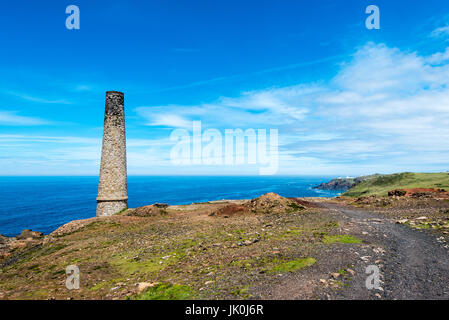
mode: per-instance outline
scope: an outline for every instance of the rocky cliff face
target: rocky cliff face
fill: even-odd
[[[351,187],[355,185],[355,179],[353,178],[337,178],[339,179],[334,179],[326,183],[322,183],[314,188],[315,189],[328,190],[337,190],[346,191],[350,189]]]
[[[322,183],[318,186],[314,187],[314,189],[329,190],[347,191],[356,185],[362,182],[382,175],[378,174],[375,174],[373,175],[364,176],[353,178],[337,178],[330,181],[326,183]]]

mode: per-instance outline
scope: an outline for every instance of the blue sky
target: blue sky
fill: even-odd
[[[15,0],[3,4],[0,15],[0,71],[0,175],[97,175],[99,170],[105,91],[116,90],[125,92],[129,174],[164,175],[257,174],[257,165],[212,166],[203,165],[175,166],[170,162],[170,151],[175,143],[168,139],[175,128],[188,128],[193,120],[201,121],[203,128],[279,129],[279,175],[353,175],[407,171],[444,171],[449,169],[449,2],[445,0],[411,1],[364,1],[358,0],[324,1],[169,1],[31,1]],[[72,4],[79,6],[81,13],[81,30],[65,29],[65,7]],[[371,4],[378,5],[381,15],[381,30],[367,30],[365,8]]]

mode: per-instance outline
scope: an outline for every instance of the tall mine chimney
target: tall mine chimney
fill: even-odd
[[[127,207],[127,174],[126,151],[125,125],[124,112],[124,93],[113,91],[107,91],[106,98],[103,139],[101,160],[96,216],[109,216],[119,212]]]

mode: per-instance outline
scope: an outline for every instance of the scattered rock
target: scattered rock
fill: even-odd
[[[140,293],[148,289],[149,288],[153,287],[159,283],[157,282],[152,283],[148,282],[142,282],[137,284],[137,292]]]
[[[345,270],[353,276],[355,275],[355,271],[349,268],[348,268]]]
[[[394,196],[399,197],[405,196],[407,192],[404,190],[399,189],[397,190],[393,190],[388,192],[388,196],[390,197]]]
[[[369,256],[362,256],[361,259],[362,260],[366,262],[368,262],[369,261],[371,257]]]
[[[0,245],[5,244],[11,241],[14,238],[12,238],[5,236],[4,236],[0,234]]]
[[[169,205],[165,203],[154,203],[153,206],[159,208],[164,209],[169,207]]]

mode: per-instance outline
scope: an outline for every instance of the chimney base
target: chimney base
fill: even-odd
[[[97,200],[97,206],[96,215],[99,216],[111,216],[127,208],[127,200]]]

